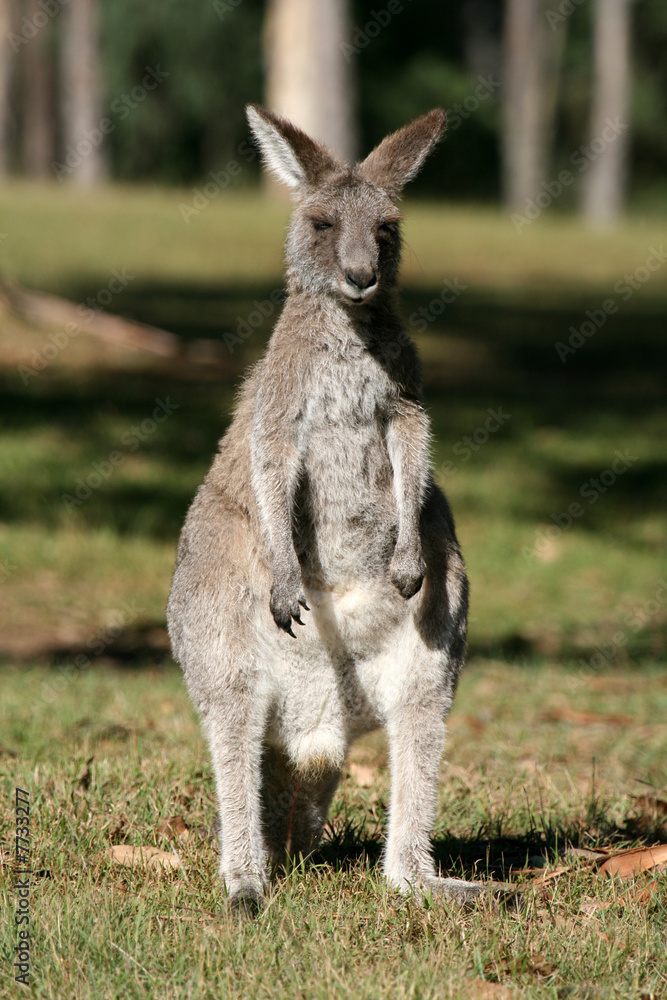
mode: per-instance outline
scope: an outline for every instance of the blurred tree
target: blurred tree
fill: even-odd
[[[48,177],[51,172],[51,165],[54,159],[55,135],[55,117],[52,97],[54,90],[54,69],[52,55],[52,23],[50,19],[43,23],[38,15],[46,16],[38,0],[24,0],[25,17],[32,23],[38,22],[39,26],[35,34],[20,50],[22,111],[22,140],[21,159],[24,171],[30,177]]]
[[[263,7],[262,0],[216,0],[197,5],[195,17],[187,0],[104,0],[103,9],[106,110],[114,124],[110,139],[115,176],[124,179],[154,179],[170,183],[183,183],[206,177],[210,171],[224,169],[232,159],[245,166],[237,182],[247,182],[250,147],[243,105],[249,101],[261,101],[262,89],[261,31]],[[139,101],[132,100],[131,91],[140,86],[149,68],[159,73],[163,82]],[[249,166],[254,176],[256,164]]]
[[[547,18],[550,8],[549,0],[506,0],[503,45],[503,192],[506,205],[512,210],[523,209],[527,200],[534,199],[547,180],[553,140],[559,76],[565,25],[550,25]]]
[[[648,207],[667,202],[667,1],[645,0],[633,5],[632,148],[614,142],[598,161],[586,156],[590,133],[599,135],[597,123],[591,123],[591,95],[603,92],[595,85],[593,3],[573,0],[395,0],[203,0],[0,0],[0,87],[0,168],[23,170],[26,153],[32,172],[43,172],[47,108],[65,177],[98,165],[93,174],[103,174],[105,151],[113,178],[183,184],[205,182],[213,171],[225,186],[251,183],[259,171],[249,140],[243,105],[263,98],[299,119],[302,113],[274,94],[304,74],[298,64],[311,39],[315,78],[334,81],[319,94],[314,83],[297,88],[296,101],[319,107],[320,126],[300,120],[332,145],[345,150],[351,131],[348,113],[358,107],[360,150],[366,151],[386,133],[437,104],[448,110],[449,127],[443,152],[428,163],[419,181],[419,192],[454,198],[495,199],[516,185],[513,198],[535,198],[543,182],[567,167],[577,178],[550,211],[572,206],[584,182],[588,188],[584,201],[601,196],[607,185],[597,171],[612,170],[612,157],[620,157],[628,194]],[[98,46],[94,30],[83,31],[84,45],[75,44],[74,22],[99,13],[102,22]],[[66,87],[79,95],[78,112],[59,113]],[[607,80],[624,72],[621,62],[607,59]],[[48,85],[48,67],[37,53],[50,54],[55,69]],[[159,77],[159,86],[147,90],[143,82],[151,71]],[[276,17],[283,25],[282,41],[271,43],[272,22],[280,35]],[[108,121],[108,133],[96,144],[102,120]],[[607,18],[615,0],[599,7]],[[86,65],[93,85],[82,84]],[[597,121],[609,114],[596,104]],[[262,25],[267,27],[263,60]],[[233,161],[243,167],[226,172]],[[508,101],[501,110],[502,88]]]
[[[12,0],[0,0],[0,175],[7,172],[10,160],[9,141],[10,99],[11,72],[14,54],[10,39],[10,34],[12,23]]]
[[[356,151],[355,103],[351,75],[351,53],[349,15],[347,0],[310,0],[306,5],[300,0],[267,0],[265,35],[266,69],[266,100],[269,108],[291,119],[307,132],[347,160],[353,159]]]
[[[500,75],[502,67],[501,62],[502,58],[497,15],[497,0],[462,0],[461,20],[463,29],[463,50],[467,67],[472,77],[483,76],[490,73],[496,77]]]
[[[630,86],[630,25],[629,0],[594,0],[594,74],[590,128],[591,151],[597,146],[603,147],[592,161],[584,180],[582,208],[585,216],[594,223],[609,224],[619,215],[624,200],[629,142]]]
[[[104,179],[107,174],[105,135],[101,128],[102,112],[102,83],[98,0],[69,0],[61,15],[63,32],[61,52],[62,113],[65,172],[58,174],[82,185],[92,185]]]

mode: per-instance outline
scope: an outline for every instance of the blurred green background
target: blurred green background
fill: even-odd
[[[667,6],[650,1],[626,4],[625,43],[630,54],[627,93],[605,98],[622,101],[627,137],[608,203],[597,213],[584,184],[615,147],[609,145],[581,172],[571,157],[595,139],[595,108],[604,106],[597,5],[488,0],[335,5],[345,15],[343,65],[351,108],[349,140],[363,153],[386,132],[437,104],[449,109],[450,135],[406,196],[402,308],[423,357],[436,472],[452,503],[472,582],[471,655],[580,663],[587,671],[664,657],[666,615],[664,489],[666,431],[664,342],[667,307],[665,220]],[[25,1],[6,18],[0,198],[0,371],[2,418],[0,438],[0,657],[8,662],[73,663],[77,655],[133,663],[162,662],[168,657],[164,613],[178,530],[228,420],[242,372],[261,354],[275,319],[283,287],[282,243],[289,207],[261,186],[242,111],[247,100],[269,100],[267,17],[280,3],[166,0],[73,0],[64,8]],[[552,73],[539,84],[550,123],[531,166],[540,183],[521,187],[507,137],[523,135],[511,114],[539,85],[530,82],[512,92],[507,81],[524,68],[508,28],[530,12],[534,39],[551,61]],[[139,330],[133,343],[98,327],[104,312],[165,330],[179,338],[166,354],[155,353]],[[87,28],[98,74],[89,88],[72,82],[71,32]],[[114,126],[82,162],[62,172],[77,127]],[[568,168],[575,176],[556,197],[547,186]],[[150,67],[156,87],[143,87]]]

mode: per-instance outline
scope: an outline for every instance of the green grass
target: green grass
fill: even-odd
[[[168,664],[164,612],[178,529],[228,420],[241,372],[261,354],[275,317],[271,314],[219,369],[168,362],[79,335],[34,375],[55,331],[27,325],[0,305],[0,610],[3,908],[11,915],[12,798],[16,783],[30,789],[33,800],[35,870],[33,884],[34,996],[577,997],[666,996],[664,872],[644,899],[650,876],[618,885],[580,863],[529,899],[525,913],[453,912],[443,902],[424,908],[386,892],[378,873],[388,786],[384,743],[375,736],[353,750],[354,761],[376,768],[369,788],[347,776],[335,800],[328,840],[312,864],[278,879],[266,914],[254,925],[236,925],[222,904],[213,849],[200,838],[177,843],[185,871],[161,876],[111,865],[102,854],[113,843],[155,845],[158,822],[181,812],[191,827],[208,828],[213,815],[212,782],[205,749],[178,673]],[[507,217],[488,209],[407,201],[402,299],[424,362],[426,399],[433,423],[435,470],[451,501],[472,584],[470,658],[453,714],[434,842],[440,864],[470,877],[508,879],[513,865],[556,863],[564,846],[629,845],[667,839],[665,828],[638,823],[631,795],[666,792],[664,651],[666,646],[664,329],[667,310],[667,264],[625,301],[614,288],[664,239],[661,225],[636,216],[606,235],[585,230],[572,218],[547,212],[519,235]],[[219,198],[186,226],[178,209],[193,193],[121,188],[85,195],[58,186],[13,183],[0,186],[0,270],[25,285],[81,302],[105,289],[115,268],[133,276],[108,308],[192,338],[221,338],[282,284],[281,242],[288,208],[248,192]],[[564,365],[555,349],[610,295],[620,308]],[[4,920],[0,995],[13,995],[8,970],[15,928]],[[161,400],[173,414],[133,437]],[[440,312],[445,279],[468,286]],[[629,468],[608,479],[617,452],[628,453]],[[489,410],[503,413],[501,427],[485,435]],[[89,787],[77,778],[93,756]],[[567,509],[578,502],[580,513],[565,527]]]
[[[665,782],[667,687],[661,670],[585,676],[565,668],[472,662],[464,673],[450,728],[434,841],[440,865],[475,879],[512,880],[526,892],[524,912],[480,910],[466,914],[441,901],[422,907],[387,890],[376,867],[385,827],[388,780],[384,742],[375,736],[356,746],[352,760],[372,769],[372,785],[361,787],[348,772],[334,801],[326,842],[313,860],[276,879],[267,910],[255,924],[240,924],[227,912],[217,878],[217,852],[205,839],[167,840],[156,834],[159,822],[181,813],[190,829],[208,830],[213,817],[212,778],[204,744],[179,673],[172,669],[143,672],[93,667],[60,684],[58,671],[42,667],[2,672],[2,850],[5,861],[13,855],[13,787],[31,792],[33,877],[31,897],[32,991],[34,997],[355,997],[619,997],[666,995],[667,872],[619,883],[577,862],[540,892],[530,888],[534,875],[515,875],[510,868],[562,865],[560,853],[569,845],[626,847],[638,842],[633,796]],[[176,848],[184,868],[163,875],[118,866],[104,856],[114,843]],[[582,727],[548,719],[566,702],[599,712],[602,691],[605,711],[594,724]],[[8,978],[16,929],[8,918],[1,928],[0,995],[13,995]],[[15,906],[8,864],[0,888],[4,912],[11,918]],[[661,830],[644,830],[639,842],[653,842]],[[508,992],[484,992],[485,983],[502,984]],[[79,780],[91,758],[88,788]],[[628,716],[627,725],[606,712]],[[657,880],[644,901],[639,894]]]

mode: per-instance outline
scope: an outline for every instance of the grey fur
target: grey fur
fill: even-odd
[[[387,729],[392,787],[383,869],[390,884],[404,891],[433,891],[466,900],[480,891],[480,885],[436,876],[430,846],[445,723],[454,695],[466,645],[467,579],[448,504],[433,479],[429,458],[429,423],[422,403],[421,366],[396,310],[395,289],[400,250],[399,214],[393,202],[444,132],[445,114],[437,109],[384,140],[363,163],[347,167],[285,120],[251,105],[248,118],[268,166],[294,189],[297,201],[286,242],[288,297],[266,352],[244,384],[232,423],[188,514],[181,536],[168,611],[170,637],[209,743],[216,781],[221,831],[221,874],[232,901],[259,905],[266,891],[269,864],[284,860],[288,834],[293,855],[316,846],[352,740],[382,725]]]

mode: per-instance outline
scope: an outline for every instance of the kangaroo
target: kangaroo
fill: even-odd
[[[221,876],[233,906],[256,911],[266,895],[270,868],[285,861],[286,852],[309,854],[318,843],[351,741],[383,725],[388,737],[391,791],[383,872],[390,885],[404,892],[444,894],[465,902],[482,891],[482,884],[437,876],[430,847],[445,726],[466,649],[468,582],[448,503],[433,479],[429,456],[429,422],[423,406],[421,373],[416,351],[397,312],[396,289],[401,242],[397,199],[445,132],[446,114],[437,108],[386,138],[361,162],[350,167],[287,120],[251,104],[246,115],[267,167],[292,190],[296,202],[286,240],[287,298],[266,351],[243,385],[231,425],[191,506],[181,534],[167,614],[172,647],[209,744],[218,796]]]

